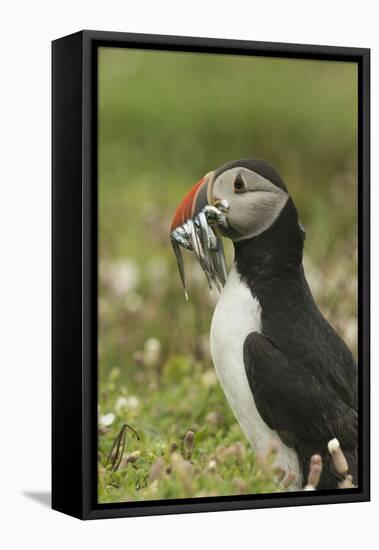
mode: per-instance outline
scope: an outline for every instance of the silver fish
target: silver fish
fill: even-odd
[[[224,228],[228,228],[227,216],[228,206],[227,201],[220,201],[214,205],[208,205],[192,219],[186,220],[182,225],[175,228],[170,235],[173,248],[175,254],[186,299],[188,301],[188,293],[186,284],[184,263],[181,251],[181,247],[193,251],[207,279],[210,290],[215,286],[220,292],[226,281],[227,277],[227,269],[223,244],[222,239],[218,227],[220,226]]]

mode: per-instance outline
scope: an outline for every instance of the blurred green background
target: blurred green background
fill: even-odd
[[[217,295],[210,295],[202,272],[189,253],[184,253],[189,281],[190,303],[185,301],[169,237],[169,228],[176,206],[190,187],[209,171],[230,160],[245,157],[262,158],[274,165],[288,186],[307,234],[304,262],[309,283],[321,309],[353,350],[357,352],[357,256],[357,64],[346,63],[101,48],[99,59],[99,252],[100,264],[99,341],[99,500],[105,502],[264,492],[283,490],[270,482],[270,476],[249,447],[231,413],[216,380],[209,354],[208,332]],[[117,472],[112,473],[107,459],[113,441],[124,422],[136,429],[140,439],[128,432],[125,452]]]

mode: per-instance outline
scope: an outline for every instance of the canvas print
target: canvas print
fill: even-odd
[[[358,64],[347,62],[176,52],[100,47],[98,63],[98,210],[99,214],[98,371],[98,503],[116,503],[311,491],[341,491],[359,485],[357,346],[357,196]]]

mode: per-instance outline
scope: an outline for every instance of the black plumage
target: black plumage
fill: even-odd
[[[324,468],[318,489],[336,488],[339,477],[327,453],[327,441],[337,437],[348,460],[351,474],[357,484],[357,369],[354,357],[342,339],[321,314],[313,298],[304,274],[302,263],[304,233],[298,222],[298,216],[293,201],[289,198],[282,212],[270,228],[257,236],[234,243],[236,267],[239,273],[261,305],[262,334],[250,333],[244,342],[244,362],[249,384],[259,412],[270,428],[277,431],[283,442],[297,451],[305,480],[307,476],[310,457],[316,453],[321,454],[324,462]],[[278,175],[274,176],[264,163],[264,177],[286,188]],[[259,166],[249,167],[259,173]]]

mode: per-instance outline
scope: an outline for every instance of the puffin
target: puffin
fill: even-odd
[[[342,475],[337,471],[328,451],[328,442],[337,439],[345,455],[353,481],[357,482],[358,466],[357,366],[353,354],[341,337],[321,313],[314,299],[303,269],[304,230],[294,203],[282,178],[270,164],[260,159],[242,159],[229,162],[205,175],[187,194],[177,208],[171,225],[171,236],[184,286],[184,270],[177,244],[194,251],[204,270],[211,286],[212,280],[218,284],[220,293],[214,312],[210,330],[211,356],[218,379],[228,402],[247,439],[256,453],[265,453],[275,444],[276,454],[275,465],[290,481],[289,490],[301,490],[306,483],[311,459],[315,454],[321,456],[323,467],[317,490],[337,489]],[[234,247],[234,261],[227,274],[222,247],[222,238],[231,239]]]

